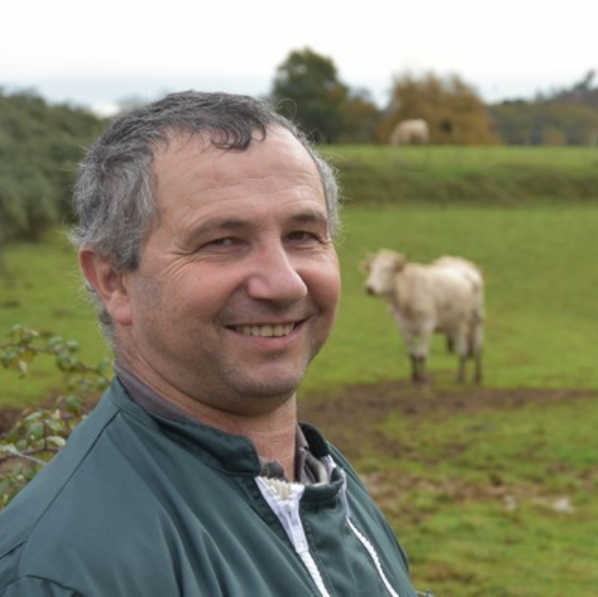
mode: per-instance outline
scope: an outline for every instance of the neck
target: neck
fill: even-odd
[[[200,401],[161,383],[155,379],[150,379],[136,372],[136,368],[124,359],[117,359],[117,364],[120,371],[131,376],[157,394],[163,399],[190,417],[226,433],[245,437],[251,441],[261,458],[269,461],[277,460],[283,468],[286,478],[293,482],[295,475],[295,463],[297,416],[296,398],[294,394],[280,398],[268,408],[251,412],[236,412],[231,409],[225,410]]]
[[[269,461],[276,460],[282,465],[286,478],[293,482],[295,473],[296,429],[297,422],[296,413],[296,403],[294,397],[281,405],[274,411],[251,416],[229,413],[201,405],[196,414],[190,413],[197,419],[226,433],[243,436],[250,440],[261,457]]]
[[[297,423],[296,400],[294,395],[271,411],[255,414],[242,414],[221,410],[204,403],[191,400],[183,400],[171,397],[164,397],[170,402],[191,417],[226,433],[243,436],[250,440],[261,457],[269,461],[276,460],[282,465],[286,478],[293,482],[295,475],[296,430]]]

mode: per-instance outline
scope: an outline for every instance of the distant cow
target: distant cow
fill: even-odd
[[[388,298],[394,319],[403,338],[412,364],[412,382],[419,383],[427,381],[427,361],[432,335],[436,332],[445,333],[449,350],[456,353],[459,358],[457,378],[459,382],[465,381],[465,366],[468,359],[475,359],[474,381],[478,383],[482,381],[482,360],[484,313],[484,281],[479,268],[471,262],[460,257],[444,256],[427,265],[408,262],[404,255],[386,249],[382,249],[361,264],[368,275],[364,290],[371,295]]]
[[[429,140],[429,128],[427,122],[422,119],[415,119],[399,122],[395,127],[390,138],[390,143],[393,145],[401,145],[416,142],[427,143]]]

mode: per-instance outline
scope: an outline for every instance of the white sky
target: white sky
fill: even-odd
[[[268,94],[276,69],[292,51],[307,48],[334,61],[340,79],[353,88],[367,88],[380,105],[385,105],[393,77],[409,68],[414,74],[432,71],[441,76],[456,73],[489,101],[512,97],[528,97],[578,82],[589,69],[598,68],[598,0],[567,0],[555,3],[544,0],[503,0],[494,3],[481,0],[301,0],[286,2],[263,0],[71,0],[4,0],[0,13],[0,86],[8,90],[33,88],[50,101],[68,101],[100,109],[129,96],[152,99],[166,92],[190,88]]]

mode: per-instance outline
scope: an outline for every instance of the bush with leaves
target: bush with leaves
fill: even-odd
[[[85,405],[89,397],[99,394],[108,385],[111,375],[111,364],[104,359],[95,366],[89,366],[76,357],[80,347],[74,340],[67,340],[20,325],[14,325],[0,344],[0,363],[4,369],[25,378],[32,363],[39,358],[52,358],[57,368],[65,374],[64,390],[49,407],[43,406],[23,411],[11,429],[0,436],[0,508],[6,506],[11,500],[63,446],[72,431],[85,415]]]

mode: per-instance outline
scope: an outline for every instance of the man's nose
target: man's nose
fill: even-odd
[[[307,285],[298,268],[298,261],[288,254],[283,245],[270,246],[263,248],[255,254],[248,273],[247,284],[248,294],[253,298],[257,299],[284,302],[293,302],[304,298],[308,293]]]

